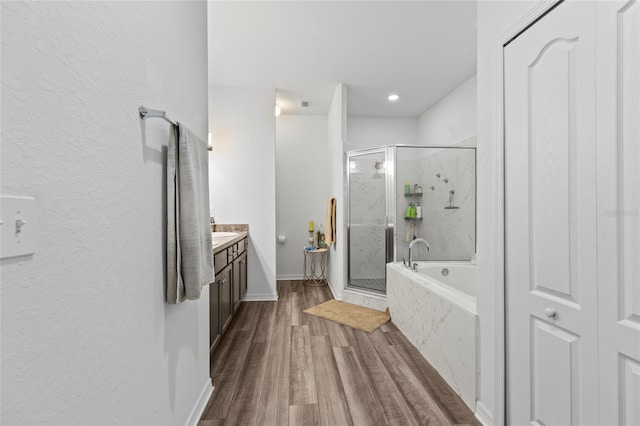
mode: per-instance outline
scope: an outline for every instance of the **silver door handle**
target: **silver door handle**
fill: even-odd
[[[550,318],[556,319],[557,315],[557,313],[556,309],[552,308],[545,308],[545,310],[544,311],[546,316]]]

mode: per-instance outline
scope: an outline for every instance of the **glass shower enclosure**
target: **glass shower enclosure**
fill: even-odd
[[[348,250],[348,286],[386,294],[386,263],[393,260],[394,199],[394,151],[386,148],[348,152],[347,157],[347,228]]]
[[[408,257],[408,248],[411,241],[419,237],[428,240],[432,249],[428,252],[423,245],[418,245],[414,251],[414,260],[457,261],[470,261],[475,253],[475,200],[476,168],[475,147],[467,146],[444,147],[396,145],[371,149],[347,152],[347,231],[348,287],[382,294],[386,294],[386,263]]]

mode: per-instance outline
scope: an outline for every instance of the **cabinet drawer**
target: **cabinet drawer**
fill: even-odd
[[[240,254],[239,247],[239,243],[235,243],[230,247],[228,249],[228,262],[230,263],[234,261],[239,255]]]
[[[223,269],[227,266],[228,262],[227,254],[228,250],[229,249],[225,249],[214,255],[214,261],[215,271],[216,275]]]
[[[238,255],[241,255],[246,249],[246,243],[247,239],[245,238],[237,243],[238,249]]]

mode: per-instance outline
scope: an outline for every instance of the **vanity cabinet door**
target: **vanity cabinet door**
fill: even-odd
[[[239,282],[240,300],[244,297],[247,291],[247,251],[238,259],[240,265],[239,266]]]
[[[233,263],[233,286],[232,290],[233,296],[233,302],[234,312],[239,308],[241,300],[241,289],[240,282],[241,274],[240,270],[241,264],[240,259],[242,258],[237,258]]]
[[[212,353],[219,340],[221,336],[219,300],[220,300],[219,294],[219,290],[217,282],[218,276],[216,276],[216,281],[209,286],[210,312],[210,353]]]
[[[232,270],[231,265],[228,265],[219,275],[215,281],[219,291],[219,297],[220,325],[219,330],[222,335],[230,323],[233,315],[232,276]]]
[[[247,256],[246,252],[243,252],[233,263],[233,290],[234,306],[234,310],[237,310],[239,307],[243,297],[245,295],[247,287],[247,266],[246,262]]]

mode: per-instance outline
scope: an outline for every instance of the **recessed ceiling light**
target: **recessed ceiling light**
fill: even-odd
[[[397,94],[391,94],[388,96],[388,100],[392,102],[394,102],[398,100],[399,99],[399,95]]]

